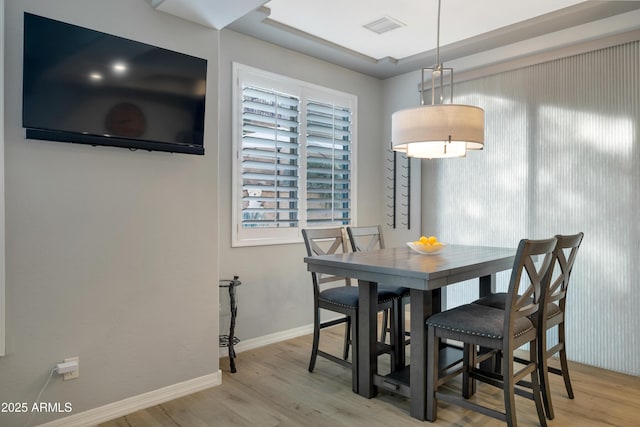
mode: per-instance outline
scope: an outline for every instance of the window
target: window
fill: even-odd
[[[302,228],[350,225],[355,215],[355,113],[357,100],[355,96],[284,77],[239,64],[234,64],[234,168],[233,199],[234,203],[233,246],[243,246],[299,242]]]

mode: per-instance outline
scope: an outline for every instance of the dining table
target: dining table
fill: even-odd
[[[480,298],[496,291],[496,273],[512,268],[516,252],[516,248],[450,244],[437,254],[421,254],[407,247],[391,247],[378,250],[306,257],[304,261],[310,272],[329,274],[357,279],[359,291],[357,355],[358,370],[357,393],[366,398],[376,397],[379,387],[409,398],[411,417],[421,420],[426,419],[426,372],[427,366],[425,321],[427,317],[442,310],[442,289],[451,284],[477,279]],[[409,288],[410,297],[410,351],[409,364],[386,375],[379,375],[377,363],[377,284],[389,284]],[[439,364],[450,366],[460,359],[462,352],[448,347],[441,350]]]

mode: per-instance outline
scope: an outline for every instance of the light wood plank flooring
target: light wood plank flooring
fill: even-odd
[[[505,426],[503,422],[454,406],[439,402],[438,419],[435,423],[423,422],[410,418],[408,399],[383,391],[374,399],[366,399],[352,393],[349,370],[319,357],[314,373],[307,372],[312,336],[306,336],[238,354],[237,361],[238,373],[229,373],[228,359],[220,359],[223,376],[222,385],[137,412],[100,425],[104,427],[161,426],[174,427],[227,426],[387,426]],[[575,395],[575,400],[568,399],[560,376],[550,375],[556,418],[548,422],[548,426],[640,426],[640,378],[573,363],[570,367]],[[538,422],[533,402],[516,396],[518,421],[520,426],[537,426]],[[476,398],[502,409],[502,396],[499,390],[485,384],[479,384]],[[328,350],[340,349],[342,328],[322,334],[321,347]],[[381,370],[388,362],[388,357],[380,356]],[[451,390],[459,390],[459,384],[453,381]]]

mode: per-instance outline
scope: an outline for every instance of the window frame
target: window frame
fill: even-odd
[[[233,66],[232,111],[232,221],[232,247],[254,246],[298,243],[303,241],[301,232],[302,228],[319,228],[334,227],[335,225],[312,226],[307,224],[306,203],[307,188],[306,175],[307,101],[338,105],[351,110],[350,172],[350,226],[355,223],[357,208],[357,95],[328,88],[234,62]],[[298,227],[242,229],[242,222],[242,129],[243,125],[242,112],[243,84],[248,84],[294,96],[299,99],[299,125],[298,129],[300,146],[298,168]]]

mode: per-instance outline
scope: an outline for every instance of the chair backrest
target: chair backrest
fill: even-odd
[[[550,271],[554,261],[554,250],[558,239],[553,238],[542,240],[521,240],[517,250],[511,275],[505,308],[505,324],[510,329],[504,333],[513,336],[514,324],[519,318],[537,316],[540,305],[544,300],[544,294],[550,279]]]
[[[583,232],[573,235],[556,235],[557,242],[554,254],[556,260],[555,269],[549,273],[552,274],[546,293],[545,298],[546,303],[557,302],[564,312],[565,300],[569,281],[578,250],[581,244],[584,234]]]
[[[353,252],[368,251],[378,249],[383,249],[385,246],[381,226],[375,226],[347,227],[347,231]]]
[[[340,227],[337,228],[323,229],[303,229],[302,232],[308,256],[312,257],[321,255],[341,253],[348,253],[347,243],[344,229]],[[319,286],[325,283],[339,281],[344,281],[344,285],[351,286],[350,279],[344,277],[311,272],[316,296],[319,291]]]

